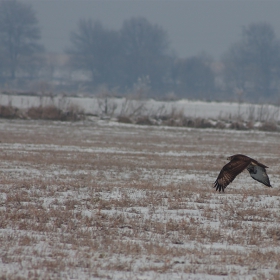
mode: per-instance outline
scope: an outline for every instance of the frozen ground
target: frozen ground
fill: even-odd
[[[280,257],[280,162],[280,134],[255,131],[238,131],[126,125],[108,121],[66,123],[58,122],[11,120],[0,120],[0,279],[202,279],[280,279]],[[253,157],[269,167],[268,172],[273,188],[267,188],[253,180],[245,171],[221,195],[211,187],[222,166],[227,162],[226,157],[236,153],[243,153]]]

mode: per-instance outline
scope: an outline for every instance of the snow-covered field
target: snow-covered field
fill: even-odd
[[[0,94],[0,105],[9,105],[22,109],[26,109],[31,107],[46,106],[51,104],[63,109],[72,105],[77,106],[87,114],[100,115],[104,114],[105,109],[107,115],[118,116],[122,114],[129,115],[136,113],[140,113],[143,115],[165,115],[172,114],[172,112],[181,113],[188,117],[212,118],[217,119],[233,117],[239,117],[245,120],[252,118],[259,121],[264,121],[272,119],[280,122],[280,107],[272,105],[255,105],[247,103],[213,102],[183,100],[173,101],[157,101],[152,99],[148,100],[134,100],[123,98],[108,98],[107,101],[103,98],[67,97],[60,95],[52,98],[48,97]]]
[[[99,120],[70,123],[22,120],[0,120],[0,273],[1,279],[218,279],[280,279],[280,257],[280,134],[255,131],[242,131],[141,126]],[[222,193],[218,193],[211,187],[227,157],[236,153],[244,153],[269,166],[268,172],[273,188],[267,188],[255,181],[245,171]]]

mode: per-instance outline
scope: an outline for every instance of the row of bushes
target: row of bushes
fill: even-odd
[[[225,119],[216,120],[196,117],[190,117],[182,116],[179,118],[175,118],[167,116],[156,117],[146,116],[139,116],[135,118],[131,118],[127,116],[118,116],[118,122],[125,123],[129,123],[143,125],[157,125],[176,126],[180,127],[203,128],[230,129],[241,130],[250,130],[254,129],[266,131],[280,131],[280,124],[273,120],[265,121],[261,122],[245,121],[240,119],[232,120],[223,120]]]
[[[0,106],[0,118],[5,118],[12,119],[16,118],[27,119],[41,119],[48,120],[71,121],[78,121],[84,119],[85,117],[84,113],[74,106],[71,106],[64,111],[61,109],[53,105],[45,106],[32,107],[26,110],[22,110],[12,106]]]
[[[117,122],[144,125],[155,125],[176,126],[180,127],[203,128],[229,129],[242,130],[247,130],[256,129],[266,131],[280,131],[280,124],[274,120],[260,122],[246,121],[240,119],[232,120],[226,120],[222,119],[216,120],[194,117],[187,117],[181,114],[176,115],[172,114],[173,115],[151,116],[143,115],[133,116],[121,115],[117,118]],[[5,118],[14,119],[12,118],[31,119],[55,120],[62,121],[78,121],[83,120],[87,117],[85,113],[77,107],[73,106],[69,106],[65,111],[53,105],[46,106],[32,107],[26,110],[22,110],[12,106],[0,106],[0,118]]]

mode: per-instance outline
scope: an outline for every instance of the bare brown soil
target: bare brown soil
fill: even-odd
[[[231,278],[280,279],[280,183],[280,134],[267,132],[216,130],[142,126],[101,122],[80,122],[72,123],[44,121],[0,120],[0,279],[216,279]],[[236,153],[248,154],[269,167],[268,172],[273,188],[267,188],[252,179],[245,171],[221,195],[211,187],[222,166],[227,162],[226,157]]]

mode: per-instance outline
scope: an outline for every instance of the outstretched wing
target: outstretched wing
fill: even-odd
[[[220,193],[222,190],[224,193],[224,189],[234,180],[236,176],[242,172],[250,163],[250,158],[246,159],[241,159],[243,160],[238,159],[234,159],[224,166],[220,172],[215,182],[213,187],[216,188],[216,192],[218,189]]]
[[[267,175],[265,167],[258,165],[250,164],[247,168],[250,174],[253,179],[258,181],[269,187],[273,187],[270,185],[270,181],[268,175]]]

